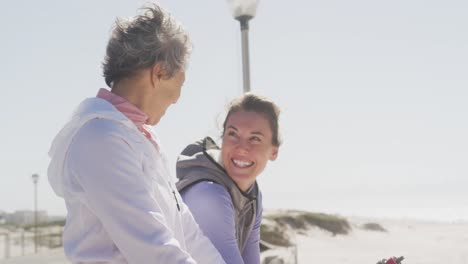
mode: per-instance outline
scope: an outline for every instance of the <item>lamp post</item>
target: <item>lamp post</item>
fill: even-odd
[[[241,32],[242,55],[243,73],[243,89],[244,93],[250,91],[250,76],[249,53],[249,45],[248,36],[249,26],[248,22],[255,16],[259,0],[227,0],[232,12],[234,18],[240,22]]]
[[[39,179],[39,175],[35,173],[35,174],[32,175],[32,179],[34,184],[34,245],[35,253],[39,252],[38,251],[38,247],[37,246],[38,242],[37,238],[38,232],[38,218],[37,193],[37,184]]]

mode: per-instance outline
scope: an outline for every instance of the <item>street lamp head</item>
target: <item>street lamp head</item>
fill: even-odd
[[[37,183],[39,178],[39,174],[36,173],[32,175],[32,179],[34,183]]]
[[[247,21],[251,19],[256,15],[256,11],[258,4],[259,0],[227,0],[228,3],[230,7],[234,18],[240,21]]]
[[[248,40],[249,24],[249,20],[255,16],[259,0],[227,0],[232,12],[234,18],[240,22],[240,26],[242,39],[241,41],[242,45],[243,83],[243,88],[244,92],[250,91],[250,70],[249,61]]]

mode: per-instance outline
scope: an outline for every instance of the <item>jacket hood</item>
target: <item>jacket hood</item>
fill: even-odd
[[[96,98],[87,98],[77,108],[72,115],[71,120],[61,129],[52,142],[50,149],[48,153],[51,160],[48,169],[48,177],[50,185],[56,194],[61,197],[64,197],[63,184],[63,176],[66,154],[71,143],[74,137],[81,127],[89,121],[98,118],[108,119],[116,121],[130,127],[136,127],[132,122],[120,112],[111,104],[104,99]]]
[[[218,177],[223,178],[228,177],[226,172],[222,166],[220,155],[220,148],[216,144],[209,136],[204,139],[198,141],[187,146],[181,153],[178,158],[176,167],[177,173],[177,178],[182,181],[193,169],[198,170],[208,170],[214,174]]]

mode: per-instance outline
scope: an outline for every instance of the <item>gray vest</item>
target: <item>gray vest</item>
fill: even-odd
[[[227,174],[223,167],[215,160],[214,156],[219,153],[220,149],[210,137],[204,138],[204,140],[188,146],[181,154],[177,163],[177,176],[180,180],[176,184],[178,191],[182,193],[187,188],[201,181],[210,181],[222,185],[230,194],[235,211],[235,220],[236,236],[240,252],[243,252],[248,238],[252,230],[254,225],[258,207],[257,203],[258,187],[256,182],[249,194],[242,192],[231,178]]]

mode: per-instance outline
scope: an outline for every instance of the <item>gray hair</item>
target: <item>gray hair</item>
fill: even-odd
[[[177,72],[185,69],[191,49],[191,43],[188,35],[181,25],[167,12],[154,3],[141,8],[142,13],[130,19],[117,18],[115,25],[107,46],[106,55],[103,64],[103,73],[106,83],[110,87],[114,83],[126,77],[130,77],[140,70],[150,68],[159,63],[169,79]]]

